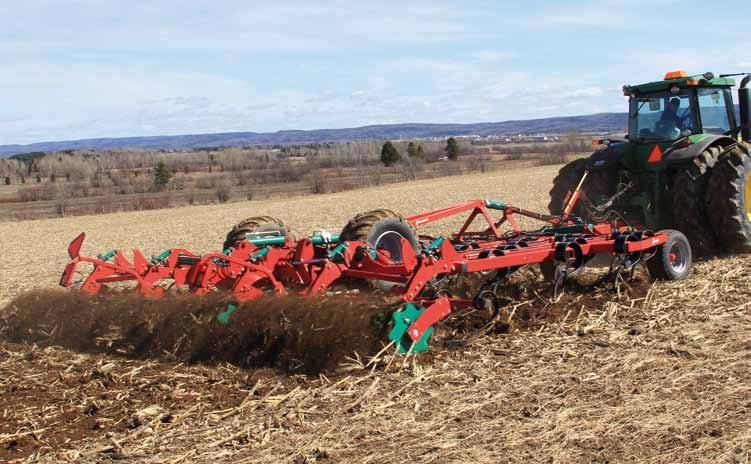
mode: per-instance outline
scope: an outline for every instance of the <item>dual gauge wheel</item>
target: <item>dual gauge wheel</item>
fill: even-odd
[[[346,224],[340,233],[340,241],[363,241],[378,249],[382,249],[388,252],[394,261],[400,262],[402,255],[402,239],[407,239],[415,250],[419,250],[420,246],[417,234],[404,217],[388,209],[379,209],[357,215]],[[246,239],[249,234],[258,237],[286,237],[289,233],[289,229],[283,221],[271,216],[259,216],[246,219],[237,224],[227,235],[223,247],[226,251],[238,242]]]

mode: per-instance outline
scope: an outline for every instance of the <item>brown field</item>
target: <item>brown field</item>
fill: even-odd
[[[96,352],[82,343],[78,351],[48,345],[62,333],[65,317],[36,329],[1,324],[0,343],[0,460],[38,462],[277,462],[547,462],[748,463],[751,452],[751,294],[750,257],[737,257],[701,262],[687,282],[650,284],[642,275],[629,293],[618,296],[603,288],[569,291],[561,303],[547,306],[545,294],[525,293],[507,313],[508,331],[484,336],[471,346],[454,349],[437,348],[426,355],[406,357],[381,356],[370,365],[364,352],[335,369],[315,376],[289,375],[270,369],[243,369],[237,361],[187,364],[173,350],[149,351],[149,357],[133,355],[132,350]],[[549,186],[558,166],[427,180],[311,197],[1,224],[0,307],[31,288],[52,289],[66,260],[66,244],[81,230],[90,234],[83,252],[95,254],[117,247],[156,253],[169,246],[182,246],[198,251],[216,250],[230,226],[244,217],[269,213],[287,220],[299,234],[324,227],[334,232],[357,212],[384,206],[409,214],[471,198],[495,198],[543,211]],[[41,314],[56,310],[41,295],[7,307],[4,317],[31,310]]]

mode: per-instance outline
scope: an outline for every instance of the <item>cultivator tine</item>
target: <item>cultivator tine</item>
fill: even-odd
[[[410,302],[405,305],[402,309],[396,311],[392,314],[393,326],[388,336],[389,340],[397,346],[397,351],[402,354],[424,351],[428,349],[427,343],[434,330],[432,327],[428,328],[416,342],[409,336],[409,329],[420,316],[427,310]]]
[[[440,297],[425,309],[410,302],[403,308],[393,313],[392,317],[394,325],[389,334],[389,339],[397,345],[399,353],[416,353],[428,350],[427,344],[434,331],[434,325],[441,320],[445,319],[451,312],[451,303],[448,297]]]
[[[217,321],[222,324],[225,325],[229,324],[231,314],[235,312],[238,306],[236,302],[231,302],[227,304],[226,310],[217,315]]]
[[[627,251],[627,244],[630,242],[639,242],[656,236],[653,231],[647,230],[634,232],[624,232],[613,234],[614,244],[614,255],[610,267],[610,274],[613,279],[614,290],[618,291],[620,283],[633,280],[637,266],[646,262],[654,256],[656,252],[656,248],[634,251]],[[623,277],[627,274],[627,278]]]

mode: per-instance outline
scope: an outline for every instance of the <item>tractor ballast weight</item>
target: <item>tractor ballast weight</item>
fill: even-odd
[[[200,296],[216,290],[228,291],[236,301],[293,293],[310,296],[323,294],[337,285],[347,285],[353,280],[393,283],[387,291],[404,302],[404,308],[393,313],[394,324],[389,337],[402,353],[425,350],[434,325],[459,309],[499,305],[494,290],[522,267],[533,265],[550,269],[555,293],[566,279],[576,275],[591,258],[603,254],[611,257],[613,279],[618,280],[645,261],[655,276],[672,280],[685,278],[691,269],[691,253],[686,238],[677,231],[650,232],[608,223],[590,224],[569,214],[555,215],[537,213],[494,200],[473,200],[405,218],[389,210],[378,210],[356,216],[337,236],[322,231],[298,240],[281,231],[281,221],[268,217],[250,218],[231,230],[223,251],[197,255],[185,249],[169,249],[149,259],[136,249],[130,261],[117,249],[91,258],[80,255],[85,236],[81,234],[71,242],[68,251],[70,259],[59,282],[64,287],[74,287],[91,294],[130,283],[130,288],[147,298],[160,298],[173,286]],[[485,281],[478,292],[469,298],[453,296],[450,288],[440,287],[447,277],[473,273]],[[463,226],[454,234],[436,237],[418,235],[416,230],[427,224],[459,214],[469,214]],[[544,222],[541,228],[530,231],[521,230],[516,219],[517,215]],[[81,263],[89,263],[94,269],[80,282],[72,281]],[[579,198],[579,191],[573,190],[563,208],[570,213]],[[476,219],[483,224],[478,231],[470,231]],[[221,315],[225,323],[229,311]]]
[[[737,118],[731,88],[735,86],[734,75],[722,75],[718,77],[711,73],[690,76],[683,71],[667,73],[663,80],[637,85],[625,85],[623,91],[629,98],[629,130],[625,139],[606,139],[593,142],[600,148],[586,160],[575,160],[561,169],[550,193],[549,211],[554,214],[562,212],[562,203],[567,193],[576,187],[576,182],[585,170],[592,174],[582,187],[583,199],[576,212],[589,222],[615,219],[618,224],[651,230],[678,229],[686,234],[696,255],[703,256],[719,251],[738,252],[751,252],[751,179],[745,169],[751,141],[751,91],[748,87],[751,75],[744,75],[738,90],[740,118]],[[731,240],[722,231],[731,228]],[[729,199],[736,207],[728,206]],[[722,205],[718,209],[709,205]],[[748,240],[737,238],[748,236]]]

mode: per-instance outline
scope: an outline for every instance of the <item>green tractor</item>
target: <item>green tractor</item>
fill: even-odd
[[[664,80],[638,85],[623,86],[624,95],[629,96],[629,130],[625,140],[606,139],[593,142],[601,148],[588,158],[575,160],[561,169],[550,192],[549,211],[560,215],[568,198],[581,182],[581,198],[572,213],[592,222],[614,220],[622,224],[654,230],[678,229],[689,238],[694,256],[704,256],[720,252],[741,253],[751,252],[751,118],[751,75],[744,76],[738,88],[739,117],[736,112],[731,88],[737,84],[732,77],[744,74],[721,75],[717,77],[712,73],[690,76],[682,70],[666,74]]]

